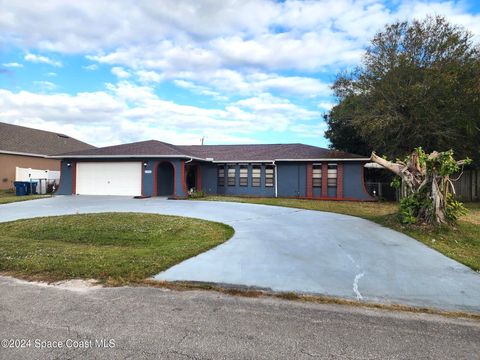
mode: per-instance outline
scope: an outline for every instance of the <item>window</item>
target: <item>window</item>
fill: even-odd
[[[273,187],[274,185],[274,166],[270,165],[267,165],[265,168],[265,186],[268,187]]]
[[[322,185],[322,165],[320,164],[315,164],[313,165],[312,174],[312,183],[313,187],[318,187],[319,189]]]
[[[328,164],[328,186],[331,187],[336,187],[337,185],[337,164]]]
[[[225,184],[225,169],[224,165],[220,165],[218,168],[218,176],[217,180],[218,186],[224,186]]]
[[[228,179],[228,186],[235,186],[236,184],[236,165],[229,165],[228,167],[228,171],[227,175]]]
[[[261,185],[261,165],[252,165],[252,186],[255,187],[260,187]]]
[[[240,165],[239,176],[239,185],[242,186],[248,186],[248,165]]]

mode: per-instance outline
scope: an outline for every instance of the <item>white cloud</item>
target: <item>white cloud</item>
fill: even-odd
[[[61,67],[62,63],[59,61],[53,60],[45,56],[39,55],[37,55],[29,53],[24,56],[24,60],[35,63],[42,63],[50,65],[56,67]]]
[[[16,62],[12,62],[11,63],[7,63],[1,64],[5,67],[14,68],[22,68],[23,66],[24,65]]]
[[[151,87],[135,85],[126,81],[115,84],[108,84],[105,91],[80,93],[72,95],[63,93],[41,94],[24,91],[16,92],[0,89],[0,121],[23,124],[27,126],[43,126],[47,129],[56,125],[55,131],[65,132],[87,142],[97,145],[104,145],[155,138],[176,143],[197,143],[202,136],[207,136],[209,143],[254,142],[255,136],[261,132],[283,132],[294,131],[294,127],[301,123],[307,128],[316,126],[316,119],[320,119],[319,113],[305,109],[286,100],[267,94],[230,103],[220,108],[205,108],[188,105],[181,105],[157,96]]]
[[[466,26],[476,34],[480,35],[480,14],[468,14],[468,2],[444,0],[412,0],[400,2],[390,2],[378,0],[272,1],[263,0],[251,1],[238,1],[232,0],[199,2],[184,0],[164,0],[161,7],[153,0],[138,2],[118,3],[104,0],[69,2],[54,0],[33,7],[25,2],[12,0],[2,4],[2,16],[0,20],[0,42],[14,44],[21,48],[31,48],[43,51],[88,54],[101,61],[114,65],[146,69],[187,68],[194,66],[223,67],[239,64],[278,69],[317,69],[326,64],[330,66],[357,61],[359,52],[372,35],[386,23],[398,19],[421,17],[428,13],[443,14],[452,21]],[[75,21],[70,14],[75,14]]]
[[[223,1],[164,0],[161,7],[155,0],[120,2],[104,0],[90,0],[71,2],[52,0],[33,6],[25,2],[13,0],[2,3],[0,22],[0,43],[27,51],[24,60],[61,67],[60,56],[67,54],[79,54],[92,62],[82,68],[92,72],[105,63],[120,83],[107,85],[105,91],[95,93],[63,94],[6,93],[7,99],[0,99],[0,116],[9,121],[16,121],[10,112],[32,124],[61,124],[98,144],[134,140],[154,134],[166,140],[192,141],[207,134],[211,142],[224,139],[252,141],[254,132],[288,131],[294,134],[319,135],[325,130],[316,119],[333,105],[330,99],[331,91],[324,75],[357,64],[365,46],[376,32],[389,22],[423,17],[427,14],[445,15],[451,22],[465,26],[480,39],[480,14],[469,13],[467,0],[422,0],[388,1],[377,0],[271,1],[267,0]],[[180,105],[157,96],[153,87],[164,82],[170,82],[197,95],[207,96],[218,102],[217,109]],[[43,90],[54,91],[53,87],[43,83]],[[110,105],[110,111],[93,108]],[[25,111],[15,102],[25,102]],[[312,109],[307,109],[303,103],[313,104]],[[89,130],[93,123],[98,131]]]
[[[160,82],[165,78],[162,75],[154,71],[149,71],[141,70],[136,72],[136,74],[141,82],[146,83],[151,83],[149,82],[156,83]]]
[[[123,79],[127,78],[131,76],[131,74],[123,69],[122,67],[113,67],[111,70],[112,74],[113,74],[119,78],[119,79]]]
[[[187,89],[193,92],[194,93],[211,97],[219,101],[225,101],[229,98],[225,96],[220,94],[219,92],[210,90],[208,87],[197,85],[189,81],[178,79],[173,81],[176,86],[182,88]]]
[[[318,105],[319,108],[326,111],[330,111],[336,104],[336,103],[329,101],[321,101]]]
[[[33,84],[38,88],[43,91],[51,91],[56,89],[57,87],[57,85],[51,82],[47,81],[34,81]]]
[[[332,93],[329,84],[323,82],[318,79],[310,77],[294,76],[284,76],[273,73],[256,72],[245,74],[231,70],[218,70],[216,71],[192,72],[182,72],[172,75],[175,85],[184,88],[193,90],[204,89],[213,89],[215,93],[234,96],[248,96],[257,95],[266,92],[272,92],[277,93],[283,96],[294,96],[306,98],[313,98],[323,96],[328,96]]]
[[[81,67],[84,69],[90,71],[94,71],[98,69],[98,64],[93,63],[95,64],[91,64]]]

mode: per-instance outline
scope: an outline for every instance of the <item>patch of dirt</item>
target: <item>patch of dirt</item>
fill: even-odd
[[[44,287],[50,287],[65,290],[77,292],[82,292],[82,293],[102,288],[103,286],[98,284],[97,280],[91,279],[85,280],[81,279],[77,279],[67,280],[56,282],[51,283],[36,281],[28,281],[24,280],[16,279],[16,282],[24,284],[28,284],[33,285]]]

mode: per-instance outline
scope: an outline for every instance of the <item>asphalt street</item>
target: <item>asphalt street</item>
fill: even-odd
[[[480,321],[446,318],[441,316],[377,310],[346,306],[308,303],[267,298],[248,298],[203,291],[189,291],[181,292],[148,287],[125,288],[66,289],[29,283],[6,277],[0,277],[0,339],[16,339],[18,346],[23,339],[24,348],[0,348],[0,359],[315,359],[476,359],[480,359]]]

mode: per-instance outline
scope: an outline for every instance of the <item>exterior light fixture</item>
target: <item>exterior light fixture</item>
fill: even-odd
[[[71,163],[67,163],[67,167],[71,167]]]
[[[143,165],[145,168],[149,165],[148,164],[147,162],[144,162]]]

